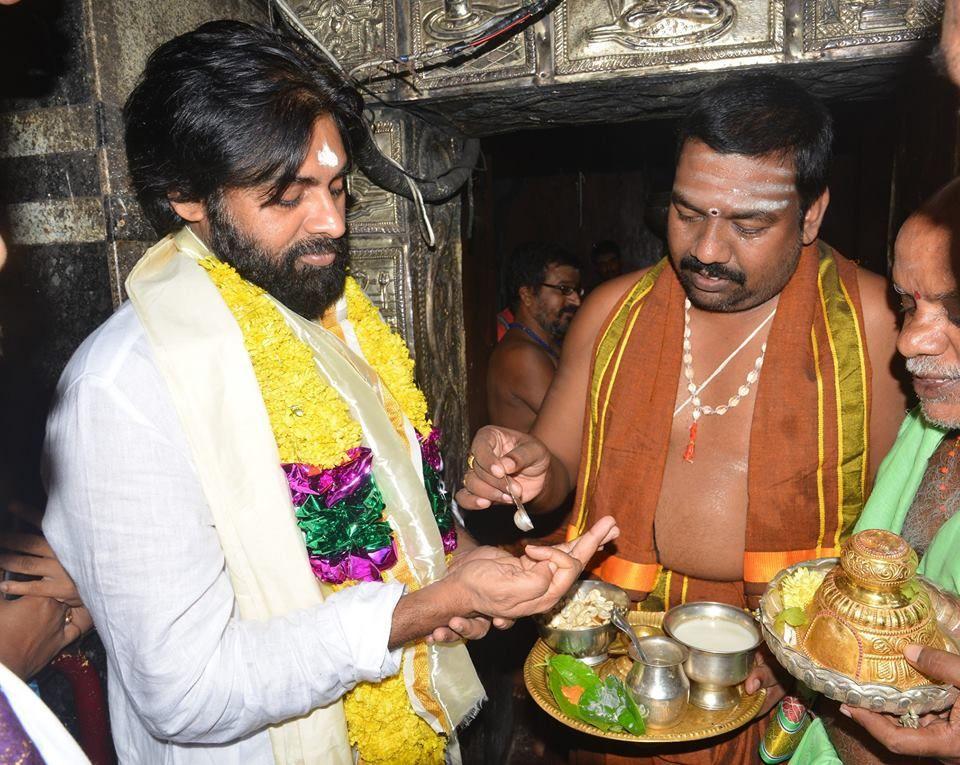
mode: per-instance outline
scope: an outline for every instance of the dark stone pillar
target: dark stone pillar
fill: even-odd
[[[19,496],[38,501],[38,457],[50,393],[66,361],[85,336],[103,321],[121,300],[121,277],[155,237],[134,203],[128,187],[122,142],[121,108],[148,55],[159,43],[213,18],[227,17],[257,20],[262,13],[252,0],[28,0],[16,6],[0,7],[0,175],[0,224],[11,245],[9,265],[0,276],[0,323],[4,336],[4,356],[0,361],[0,497]]]

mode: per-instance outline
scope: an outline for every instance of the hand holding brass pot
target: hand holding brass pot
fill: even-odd
[[[888,531],[873,529],[858,533],[845,542],[841,551],[840,564],[828,573],[807,610],[809,622],[798,630],[801,650],[821,666],[835,670],[859,682],[891,685],[902,691],[933,682],[908,664],[902,655],[902,649],[911,642],[957,653],[956,644],[938,628],[937,614],[927,590],[916,579],[917,555],[902,538]]]

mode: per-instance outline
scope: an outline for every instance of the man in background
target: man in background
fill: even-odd
[[[599,284],[620,276],[623,272],[622,254],[619,246],[614,240],[603,240],[594,243],[591,253],[591,260],[594,267],[596,283]]]
[[[563,339],[582,298],[579,264],[572,256],[557,245],[545,243],[527,243],[519,246],[508,263],[507,288],[513,320],[508,323],[505,335],[491,356],[487,376],[487,400],[490,423],[525,432],[529,431],[535,420],[558,365]]]
[[[58,598],[32,595],[12,600],[0,600],[0,721],[0,760],[31,765],[42,763],[86,763],[87,759],[65,729],[20,677],[28,678],[45,665],[65,646],[77,638],[89,624],[73,624],[67,617],[73,609]],[[72,583],[51,554],[49,561],[38,556],[35,561],[55,565],[64,574],[61,581],[46,576],[34,582],[8,583],[6,592],[12,592],[10,586],[30,592],[55,584],[72,587]],[[5,263],[7,253],[4,240],[0,235],[0,270]],[[36,544],[49,549],[40,537],[35,537]],[[76,609],[83,612],[85,622],[90,620],[84,609]],[[0,5],[13,4],[8,0],[0,0]]]

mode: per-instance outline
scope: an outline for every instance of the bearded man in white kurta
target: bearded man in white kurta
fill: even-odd
[[[211,22],[158,48],[125,107],[128,162],[134,187],[156,229],[170,233],[144,255],[125,284],[130,300],[80,347],[63,375],[48,428],[46,533],[92,613],[107,650],[112,729],[121,761],[138,763],[440,763],[459,760],[455,731],[476,713],[484,694],[462,641],[554,605],[598,546],[618,533],[609,517],[576,542],[553,548],[531,547],[521,559],[472,544],[457,532],[442,482],[440,448],[406,348],[348,276],[344,185],[349,166],[347,130],[358,125],[360,106],[355,92],[272,32],[236,22]]]

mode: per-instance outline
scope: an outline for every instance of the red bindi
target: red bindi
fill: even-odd
[[[920,300],[921,296],[919,292],[915,290],[913,293],[913,296],[914,300]]]

